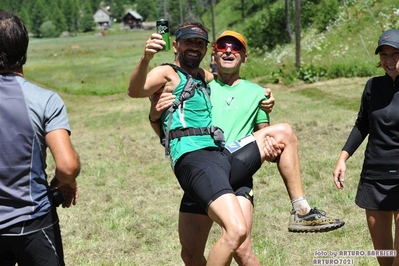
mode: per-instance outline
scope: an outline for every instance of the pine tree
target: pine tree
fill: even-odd
[[[79,10],[77,0],[62,0],[61,4],[61,8],[64,15],[67,27],[67,31],[71,33],[76,33],[78,30]]]
[[[85,2],[83,5],[82,10],[82,16],[80,17],[79,24],[79,29],[83,31],[84,32],[92,31],[95,26],[95,24],[93,16],[93,11],[92,7],[89,2]]]
[[[31,11],[32,30],[31,28],[31,30],[34,35],[36,35],[36,37],[40,37],[40,28],[44,21],[47,16],[46,7],[46,6],[43,0],[36,0]]]

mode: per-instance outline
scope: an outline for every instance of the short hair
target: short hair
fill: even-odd
[[[27,51],[29,40],[28,32],[23,22],[19,17],[15,15],[10,12],[0,9],[0,70],[10,70],[15,69],[21,67],[26,63],[27,55]]]

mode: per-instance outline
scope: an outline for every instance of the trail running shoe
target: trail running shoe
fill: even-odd
[[[312,208],[307,214],[303,215],[298,214],[298,212],[294,210],[291,211],[290,224],[289,222],[288,231],[296,233],[311,233],[326,232],[330,231],[335,230],[343,226],[344,226],[345,222],[340,219],[335,219],[325,216],[326,213],[322,210],[318,210],[317,208]]]

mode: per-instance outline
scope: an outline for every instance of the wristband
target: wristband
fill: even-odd
[[[151,116],[149,114],[148,120],[149,118],[150,123],[155,124],[161,124],[161,119],[160,118],[154,121],[155,120],[151,120]]]

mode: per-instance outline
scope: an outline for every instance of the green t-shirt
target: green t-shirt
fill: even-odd
[[[218,79],[216,79],[209,84],[211,88],[212,118],[214,125],[220,127],[224,132],[226,143],[227,144],[253,133],[255,125],[260,123],[269,122],[269,118],[268,114],[261,110],[259,106],[260,101],[266,99],[264,88],[256,84],[246,80],[241,79],[240,81],[232,86],[227,85],[223,83]]]

